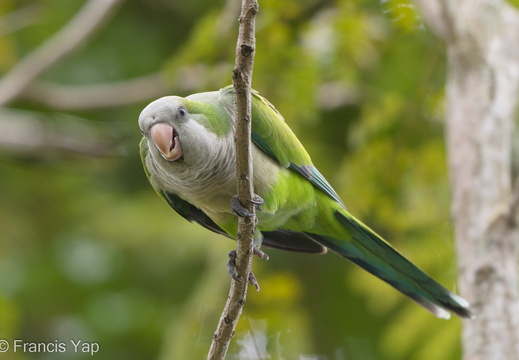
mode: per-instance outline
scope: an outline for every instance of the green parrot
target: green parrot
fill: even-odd
[[[284,250],[323,254],[329,249],[346,258],[389,284],[440,318],[450,318],[449,310],[461,317],[471,317],[468,302],[447,290],[408,260],[372,230],[349,213],[338,195],[313,164],[308,153],[271,103],[254,91],[252,95],[252,145],[254,191],[263,200],[256,214],[258,222],[255,238],[255,249],[261,245]],[[235,239],[237,234],[237,215],[241,211],[231,204],[236,192],[234,133],[234,91],[232,85],[217,91],[194,94],[187,97],[165,96],[151,103],[140,113],[139,124],[143,137],[140,143],[140,153],[146,175],[157,193],[180,215],[191,222],[195,222],[216,233]]]

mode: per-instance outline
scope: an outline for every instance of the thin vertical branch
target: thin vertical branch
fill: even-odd
[[[236,167],[238,183],[237,192],[239,201],[250,213],[254,214],[252,172],[251,135],[251,122],[252,118],[251,103],[251,86],[255,47],[255,18],[260,6],[256,0],[242,0],[242,6],[239,21],[239,32],[236,50],[236,62],[232,77],[235,93],[235,106],[236,128],[235,138],[236,150]],[[224,359],[246,299],[248,284],[247,280],[250,272],[253,252],[253,243],[255,228],[255,216],[249,217],[239,217],[238,226],[236,266],[241,281],[232,280],[229,295],[214,336],[208,356],[210,360]]]

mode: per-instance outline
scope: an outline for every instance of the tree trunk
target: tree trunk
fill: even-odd
[[[516,116],[516,108],[519,97],[519,11],[504,0],[420,0],[419,4],[426,22],[433,31],[445,40],[447,48],[448,74],[446,89],[446,131],[449,165],[453,200],[452,207],[457,245],[460,293],[471,303],[476,319],[464,320],[463,341],[464,359],[477,360],[519,360],[519,329],[518,256],[519,232],[516,221],[518,202],[517,190],[512,191],[512,138]]]

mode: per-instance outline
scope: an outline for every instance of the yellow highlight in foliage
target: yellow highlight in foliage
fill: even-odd
[[[255,300],[258,304],[264,303],[271,304],[276,302],[289,303],[289,304],[294,302],[301,298],[301,284],[298,278],[291,273],[287,272],[283,272],[274,274],[273,274],[267,278],[262,278],[262,283],[266,285],[262,286],[260,294]]]
[[[17,59],[16,58],[14,50],[12,44],[9,37],[4,37],[0,36],[0,73],[6,73],[9,68],[13,66]]]

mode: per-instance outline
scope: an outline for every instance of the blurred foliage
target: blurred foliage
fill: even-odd
[[[0,339],[42,342],[80,340],[100,343],[95,359],[204,359],[231,281],[225,269],[226,254],[235,244],[184,220],[164,204],[148,185],[138,158],[138,114],[150,100],[144,94],[141,102],[122,107],[63,112],[22,98],[9,105],[12,111],[34,120],[22,134],[29,141],[45,128],[58,133],[50,145],[18,146],[0,141]],[[320,169],[343,197],[351,212],[382,234],[409,258],[449,288],[455,288],[455,266],[441,118],[443,93],[444,55],[442,46],[426,31],[410,1],[326,0],[261,0],[257,28],[257,48],[253,85],[281,111]],[[385,359],[456,359],[460,357],[459,320],[440,321],[385,284],[333,254],[313,256],[269,250],[270,262],[255,260],[253,265],[263,290],[250,293],[228,359],[332,359],[366,360]],[[138,0],[125,2],[92,40],[48,70],[41,79],[59,85],[86,85],[125,80],[158,72],[176,95],[219,89],[232,81],[239,1],[201,1]],[[0,4],[0,72],[4,74],[58,30],[83,6],[83,0],[3,0]],[[99,137],[112,150],[100,152],[76,151],[73,130]],[[73,351],[62,353],[27,353],[8,351],[1,359],[77,359],[89,357]]]

